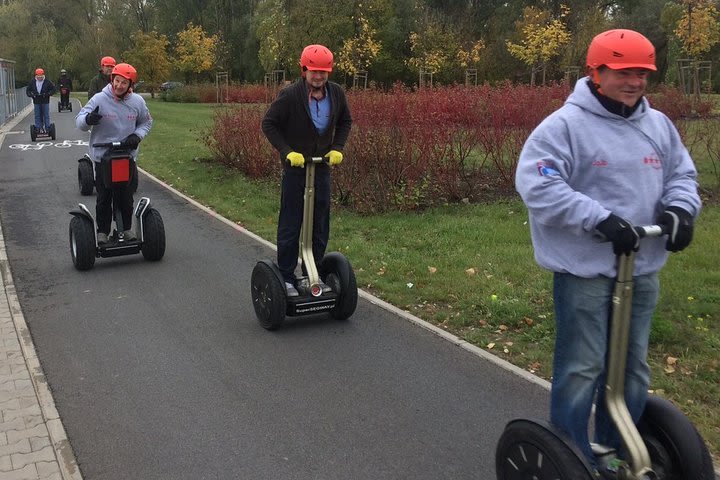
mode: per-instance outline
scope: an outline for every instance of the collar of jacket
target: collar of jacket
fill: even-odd
[[[592,80],[588,79],[588,84],[591,91],[605,109],[614,114],[627,118],[633,114],[639,107],[642,103],[642,97],[638,100],[634,106],[630,107],[619,101],[615,100],[600,93]]]

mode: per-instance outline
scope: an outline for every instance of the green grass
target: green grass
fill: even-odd
[[[420,212],[362,216],[336,208],[332,214],[330,249],[344,252],[354,265],[359,287],[547,379],[550,375],[554,340],[551,276],[534,263],[525,207],[519,199],[480,205],[453,205]],[[683,253],[674,254],[661,274],[662,292],[652,331],[650,361],[653,373],[653,389],[675,402],[691,416],[715,454],[720,453],[720,274],[720,249],[713,248],[720,235],[720,207],[707,204],[700,216],[693,245]],[[274,243],[279,197],[278,179],[264,182],[250,181],[209,161],[209,152],[198,139],[211,124],[213,105],[165,103],[148,99],[155,124],[141,151],[140,166],[192,197]],[[668,365],[668,357],[678,358],[674,365]],[[699,168],[708,160],[698,156]]]

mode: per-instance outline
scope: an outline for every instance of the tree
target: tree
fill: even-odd
[[[700,96],[699,62],[701,57],[709,51],[712,47],[720,42],[720,26],[718,22],[718,12],[712,1],[706,0],[683,0],[683,4],[687,6],[674,31],[675,36],[679,39],[685,52],[691,57],[690,69],[693,94],[699,102]]]
[[[561,19],[569,13],[569,7],[563,7],[558,18],[552,18],[550,12],[539,10],[534,7],[525,7],[523,14],[523,19],[516,24],[516,30],[521,39],[519,44],[510,41],[506,42],[507,48],[511,55],[521,60],[531,67],[531,85],[535,85],[535,74],[541,70],[543,74],[543,85],[545,82],[545,74],[548,62],[553,58],[559,55],[560,49],[570,41],[571,37],[565,25]]]
[[[381,44],[376,40],[377,31],[371,27],[368,21],[361,11],[356,18],[356,33],[354,37],[344,40],[343,45],[338,55],[338,59],[336,63],[338,69],[350,75],[354,75],[361,71],[367,71],[381,50]]]
[[[453,30],[447,27],[431,16],[426,16],[420,20],[417,30],[410,32],[409,39],[411,55],[406,64],[421,74],[430,74],[434,76],[442,73],[443,80],[452,81],[455,76],[457,67],[456,58],[459,43]],[[421,75],[421,82],[424,81]]]
[[[177,57],[177,69],[185,74],[187,79],[194,74],[196,75],[211,70],[215,64],[217,47],[219,39],[216,35],[208,36],[202,27],[193,25],[191,21],[184,30],[178,33],[177,44],[175,50]]]
[[[150,92],[153,99],[156,88],[157,90],[162,82],[166,81],[171,73],[172,67],[171,60],[167,52],[169,42],[166,36],[159,34],[155,31],[148,33],[137,31],[132,37],[134,44],[132,49],[124,52],[123,57],[127,62],[132,64],[138,71],[139,78],[145,82],[145,86]]]
[[[277,69],[281,66],[282,60],[286,49],[285,42],[287,35],[287,27],[289,19],[282,0],[263,0],[259,3],[257,11],[259,20],[256,30],[256,34],[259,42],[259,48],[258,55],[261,65],[266,72]]]

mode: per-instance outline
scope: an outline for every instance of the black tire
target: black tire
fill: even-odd
[[[30,131],[31,141],[35,142],[37,137],[37,131],[35,126],[33,125],[30,126]]]
[[[258,320],[262,327],[268,330],[274,330],[280,327],[284,321],[287,307],[285,289],[275,273],[269,265],[263,262],[258,262],[254,268],[251,275],[251,295],[256,315]]]
[[[358,294],[356,279],[354,272],[350,263],[345,256],[337,252],[331,252],[323,257],[319,267],[321,279],[339,296],[335,307],[329,311],[330,316],[337,320],[346,320],[353,314],[357,306]]]
[[[93,193],[94,185],[94,174],[93,167],[90,160],[83,159],[78,162],[78,180],[79,188],[81,195],[90,195]]]
[[[592,476],[576,449],[572,448],[555,433],[540,424],[527,420],[515,420],[507,425],[498,442],[495,459],[497,480],[525,480],[529,479],[546,480],[593,480]]]
[[[60,101],[58,101],[58,113],[62,112],[62,105]]]
[[[72,112],[72,104],[73,103],[69,102],[67,107],[70,112]]]
[[[166,246],[166,240],[163,220],[159,212],[155,209],[151,207],[145,213],[143,219],[143,233],[142,254],[145,259],[151,261],[158,261],[163,258]]]
[[[715,475],[711,457],[704,441],[695,427],[680,409],[670,402],[657,396],[650,396],[638,425],[638,429],[649,450],[654,470],[658,473],[659,480],[715,480]]]
[[[48,133],[53,141],[54,140],[56,139],[56,133],[55,124],[53,123],[49,124]]]
[[[69,228],[69,236],[71,255],[73,263],[76,269],[82,271],[91,269],[94,265],[96,256],[96,250],[94,226],[92,221],[87,218],[74,215],[71,220]]]

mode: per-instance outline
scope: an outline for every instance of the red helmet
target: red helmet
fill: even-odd
[[[651,42],[644,36],[636,31],[624,29],[615,29],[601,33],[594,37],[588,48],[586,65],[592,69],[596,69],[604,65],[613,70],[631,68],[641,68],[656,71],[655,58],[655,49]]]
[[[36,76],[45,75],[45,73],[43,69],[42,68],[38,68],[35,70],[35,74]]]
[[[333,54],[329,49],[322,45],[315,44],[305,47],[301,54],[300,63],[303,72],[308,70],[332,72],[333,66]]]
[[[137,71],[133,66],[126,63],[121,63],[116,65],[113,69],[111,74],[111,78],[114,78],[115,75],[119,75],[127,79],[131,82],[131,85],[136,83],[137,79]]]
[[[109,66],[110,67],[115,67],[116,65],[116,61],[113,57],[109,56],[106,56],[101,59],[100,64],[101,67]]]

